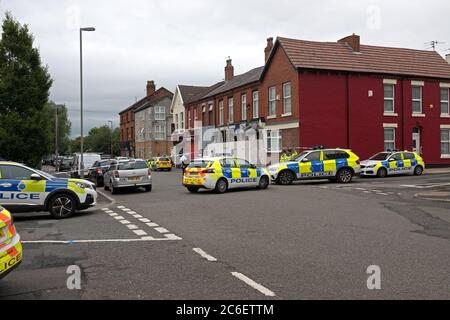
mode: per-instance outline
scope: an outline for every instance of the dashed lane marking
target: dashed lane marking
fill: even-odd
[[[170,231],[162,227],[159,227],[155,228],[155,230],[162,234],[169,233],[170,233]]]
[[[158,241],[164,241],[183,240],[180,238],[169,238],[167,237],[163,238],[143,237],[138,239],[107,239],[85,240],[50,240],[24,241],[20,241],[24,244],[68,244],[70,245],[86,243],[130,243],[135,242]]]
[[[217,259],[214,257],[206,253],[206,252],[199,248],[193,248],[193,251],[197,253],[202,257],[211,262],[217,262]]]
[[[146,232],[142,230],[138,229],[139,230],[133,230],[134,233],[139,236],[144,236],[148,235],[147,232]]]
[[[276,296],[275,293],[263,286],[264,285],[259,284],[241,273],[237,272],[231,272],[231,274],[235,277],[239,279],[251,287],[255,289],[260,292],[266,296],[274,297]]]

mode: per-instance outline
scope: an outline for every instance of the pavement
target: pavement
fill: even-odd
[[[277,299],[449,299],[450,241],[450,203],[446,201],[450,192],[450,173],[428,174],[418,177],[405,176],[382,179],[356,179],[352,184],[343,185],[320,181],[295,183],[291,186],[270,186],[268,190],[246,189],[219,195],[207,191],[191,194],[181,186],[181,171],[159,172],[154,174],[154,187],[151,193],[140,190],[127,190],[115,195],[105,192],[99,199],[99,205],[66,220],[54,220],[46,213],[14,214],[16,225],[24,243],[24,260],[21,266],[0,282],[0,299],[232,299],[244,300]],[[381,290],[368,290],[368,267],[376,265],[381,269]],[[81,290],[69,290],[67,268],[74,265],[81,269]],[[425,193],[440,193],[440,199],[421,197]]]

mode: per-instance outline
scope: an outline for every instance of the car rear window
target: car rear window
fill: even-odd
[[[206,168],[210,165],[210,161],[200,160],[195,160],[189,164],[188,168]]]
[[[118,170],[132,170],[145,169],[147,168],[147,164],[143,161],[138,161],[134,162],[130,162],[122,163],[118,164]]]
[[[159,161],[170,161],[170,159],[168,158],[160,158]]]

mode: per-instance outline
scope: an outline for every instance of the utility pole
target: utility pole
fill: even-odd
[[[56,160],[58,160],[59,153],[58,142],[58,105],[55,105],[55,150]]]
[[[113,156],[113,121],[108,121],[110,124],[111,136],[110,134],[111,142],[110,140],[111,144],[111,156]]]

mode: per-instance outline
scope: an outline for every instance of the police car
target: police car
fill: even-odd
[[[20,210],[24,208],[29,208],[35,211],[49,211],[54,218],[59,219],[71,217],[78,210],[84,210],[96,204],[97,194],[94,184],[85,180],[75,179],[57,178],[39,170],[33,169],[21,164],[12,162],[0,162],[0,204],[11,210]]]
[[[414,152],[410,152],[406,151],[402,152],[394,151],[389,151],[376,154],[366,161],[361,162],[361,176],[376,176],[380,178],[383,178],[389,175],[393,175],[406,174],[419,176],[422,175],[425,169],[425,163],[421,156]]]
[[[17,267],[18,267],[22,260],[22,246],[20,241],[20,237],[15,228],[13,222],[11,215],[7,210],[0,206],[0,279],[6,276],[10,272]]]
[[[359,157],[350,150],[336,149],[322,149],[318,148],[302,152],[294,161],[287,162],[269,166],[269,172],[272,181],[278,184],[285,185],[290,185],[296,180],[327,179],[341,183],[350,183],[355,175],[360,174],[360,168]]]
[[[251,164],[247,161],[243,159],[238,159],[230,157],[220,157],[218,158],[209,158],[197,159],[191,162],[184,172],[183,180],[183,184],[190,192],[195,193],[202,189],[214,190],[218,193],[223,193],[230,189],[245,187],[256,187],[259,189],[267,189],[270,182],[269,175],[266,169],[257,167]]]

